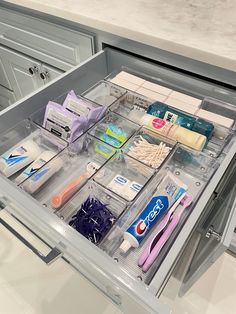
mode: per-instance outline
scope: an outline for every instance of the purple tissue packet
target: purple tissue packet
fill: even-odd
[[[101,203],[98,199],[89,197],[81,206],[75,215],[74,214],[68,224],[74,228],[94,244],[98,244],[104,237],[110,229],[116,219],[114,215],[110,211],[107,206]]]
[[[44,117],[43,127],[48,130],[55,135],[71,143],[83,133],[88,127],[88,121],[85,116],[79,117],[73,113],[68,111],[64,107],[57,103],[49,101],[47,105]]]
[[[98,120],[102,118],[105,113],[107,109],[106,107],[98,105],[94,103],[79,96],[78,97],[72,89],[67,95],[67,96],[63,104],[63,107],[67,109],[69,111],[81,117],[86,115],[88,122],[88,128],[95,124]]]

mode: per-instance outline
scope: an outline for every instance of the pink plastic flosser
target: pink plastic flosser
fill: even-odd
[[[138,266],[141,267],[144,272],[147,272],[150,267],[154,262],[159,254],[164,245],[167,241],[177,226],[184,211],[192,203],[193,199],[192,196],[184,194],[179,202],[176,202],[172,207],[158,226],[155,231],[155,235],[141,254],[138,261]],[[175,210],[179,204],[182,205],[176,212]]]

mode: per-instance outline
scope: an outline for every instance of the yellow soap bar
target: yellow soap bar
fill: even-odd
[[[151,99],[162,102],[165,102],[166,98],[166,96],[147,89],[142,87],[138,88],[136,92]]]
[[[142,86],[142,87],[155,92],[166,96],[169,96],[172,91],[172,90],[163,86],[147,81],[145,81]]]
[[[233,123],[234,125],[234,120],[217,114],[211,112],[203,109],[199,109],[197,113],[196,114],[197,116],[211,121],[221,125],[228,128],[232,127]]]
[[[171,97],[168,97],[165,102],[166,102],[166,104],[178,109],[194,115],[198,110],[198,106],[178,100]]]

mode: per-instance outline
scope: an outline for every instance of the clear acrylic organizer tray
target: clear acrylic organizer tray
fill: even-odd
[[[126,118],[127,119],[139,124],[139,118],[141,114],[146,112],[144,111],[155,101],[136,93],[132,92],[128,92],[119,99],[109,108],[111,111],[116,113]]]
[[[122,96],[127,92],[127,90],[121,87],[106,81],[99,81],[99,82],[84,92],[83,91],[82,96],[100,105],[108,107],[110,106]]]
[[[156,169],[160,168],[163,163],[172,151],[177,143],[177,142],[171,140],[147,129],[143,127],[137,131],[123,147],[122,150],[123,153],[128,155],[150,167]]]
[[[97,245],[109,231],[115,222],[125,210],[127,206],[126,202],[113,193],[105,189],[93,181],[89,180],[85,186],[78,192],[75,195],[65,206],[56,213],[58,217],[65,221],[65,223],[69,224],[89,240]]]
[[[230,131],[234,132],[236,129],[236,109],[235,105],[232,105],[228,103],[209,97],[205,97],[202,102],[200,108],[200,109],[205,111],[211,114],[219,116],[219,120],[218,125],[222,119],[223,119],[225,123],[225,127],[229,129]]]
[[[17,184],[19,184],[38,170],[41,166],[61,152],[68,144],[64,141],[56,138],[50,134],[50,133],[29,120],[25,119],[12,128],[0,135],[0,150],[1,160],[0,173],[2,168],[2,174],[6,176]],[[8,171],[4,170],[4,163],[8,163]],[[33,166],[29,168],[32,164]]]
[[[134,123],[115,113],[111,112],[110,112],[93,127],[88,131],[91,135],[107,143],[115,148],[121,148],[127,141],[136,131],[136,130],[140,128],[140,126]]]
[[[64,206],[64,205],[98,170],[101,167],[112,157],[116,150],[104,143],[89,135],[85,134],[54,158],[46,164],[30,178],[21,184],[21,188],[30,194],[42,204],[54,211],[55,211]]]
[[[129,202],[133,201],[139,194],[143,189],[145,189],[147,184],[154,174],[154,170],[129,156],[122,153],[123,152],[118,151],[97,173],[93,178],[94,181],[98,183],[105,188],[118,195],[124,199]]]
[[[146,111],[151,104],[162,104],[167,107],[167,111],[171,110],[176,113],[178,112],[184,116],[195,119],[195,121],[199,121],[203,120],[214,127],[214,130],[210,139],[204,149],[204,151],[212,157],[218,157],[222,151],[229,141],[231,134],[231,130],[221,125],[194,115],[175,108],[165,103],[152,101],[146,97],[136,96],[139,94],[128,92],[110,107],[110,110],[120,115],[141,126],[142,125],[141,120],[144,115],[145,115]],[[159,118],[164,118],[164,113],[161,117]],[[131,101],[126,101],[130,98]],[[165,141],[168,141],[167,137]]]
[[[184,102],[189,102],[190,98],[195,98],[196,103],[196,107],[199,107],[204,96],[190,89],[184,89],[182,84],[179,84],[179,81],[175,80],[172,76],[162,75],[162,77],[155,77],[140,71],[129,68],[125,66],[121,66],[121,68],[109,74],[105,79],[109,82],[117,84],[137,93],[142,94],[141,89],[151,90],[153,92],[157,94],[157,96],[166,96],[161,100],[160,98],[148,97],[157,100],[162,101],[166,98],[171,97],[173,92],[174,94],[175,99],[182,101],[181,94],[185,98]],[[127,77],[119,76],[125,72]],[[132,87],[128,87],[130,86],[125,83],[128,83],[132,84]],[[118,83],[120,79],[123,83]],[[152,93],[154,97],[156,95]],[[126,84],[122,85],[124,83]]]
[[[107,111],[107,107],[101,105],[87,99],[80,95],[75,94],[76,100],[72,96],[70,100],[67,99],[67,96],[74,91],[69,91],[65,93],[50,101],[57,104],[62,106],[61,108],[65,107],[65,101],[67,104],[67,111],[72,114],[79,119],[78,129],[75,132],[73,136],[71,133],[71,127],[72,126],[68,125],[61,127],[58,122],[52,122],[51,118],[46,123],[45,116],[46,112],[48,103],[45,103],[40,110],[36,111],[28,118],[39,126],[44,128],[48,130],[52,134],[56,137],[61,138],[69,143],[73,142],[79,137],[83,134],[103,117]],[[64,124],[68,120],[67,124],[70,124],[69,119],[59,116],[59,122],[61,118]],[[80,102],[81,102],[90,109],[86,110],[78,109],[83,107],[81,107]],[[50,114],[53,115],[54,113]],[[80,128],[79,123],[81,126]]]
[[[151,280],[177,236],[182,227],[186,222],[194,207],[218,166],[217,160],[201,152],[197,152],[187,148],[182,145],[177,145],[173,153],[168,159],[160,170],[149,183],[147,187],[127,209],[114,225],[111,230],[100,244],[100,248],[113,258],[117,262],[130,274],[148,284]],[[165,178],[169,172],[188,186],[187,194],[193,196],[193,203],[187,208],[186,208],[181,216],[178,224],[161,250],[158,257],[147,272],[143,272],[137,263],[140,256],[144,249],[154,236],[157,228],[165,216],[155,225],[140,244],[139,248],[133,248],[127,253],[122,253],[119,248],[123,240],[123,234],[128,228],[138,217],[141,212],[147,205],[155,194],[157,188],[163,178]],[[179,210],[182,205],[178,205],[175,211]]]

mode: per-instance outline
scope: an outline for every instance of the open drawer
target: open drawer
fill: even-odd
[[[174,241],[162,252],[161,263],[157,263],[152,276],[145,281],[131,275],[115,260],[103,251],[94,245],[66,224],[57,216],[7,179],[0,175],[0,207],[14,217],[51,248],[50,252],[44,256],[18,234],[14,233],[32,250],[44,261],[49,264],[56,258],[61,256],[106,294],[126,313],[134,312],[139,313],[149,312],[162,314],[171,312],[169,307],[161,303],[156,296],[160,294],[172,272],[194,230],[198,230],[202,237],[209,231],[210,221],[206,224],[201,223],[204,216],[212,220],[216,219],[212,213],[212,208],[209,204],[215,196],[220,182],[223,187],[227,182],[228,170],[236,166],[232,161],[236,152],[236,142],[234,136],[219,157],[219,165],[207,186],[201,193],[200,197],[187,221],[175,236]],[[201,99],[206,96],[215,98],[236,105],[236,93],[225,89],[222,94],[222,87],[170,70],[138,57],[112,49],[106,48],[79,66],[71,70],[33,95],[18,102],[1,112],[0,119],[0,134],[11,127],[25,119],[39,110],[49,101],[72,89],[78,93],[82,93],[99,81],[107,77],[114,71],[118,71],[124,66],[132,69],[156,82]],[[231,198],[226,207],[216,212],[224,218],[223,223],[220,227],[220,231],[223,236],[218,239],[217,246],[209,245],[209,251],[203,253],[209,255],[217,250],[221,253],[227,244],[236,224],[236,205]],[[1,220],[6,227],[11,228],[8,224]],[[197,266],[192,268],[199,270]],[[217,221],[221,219],[217,216]]]

